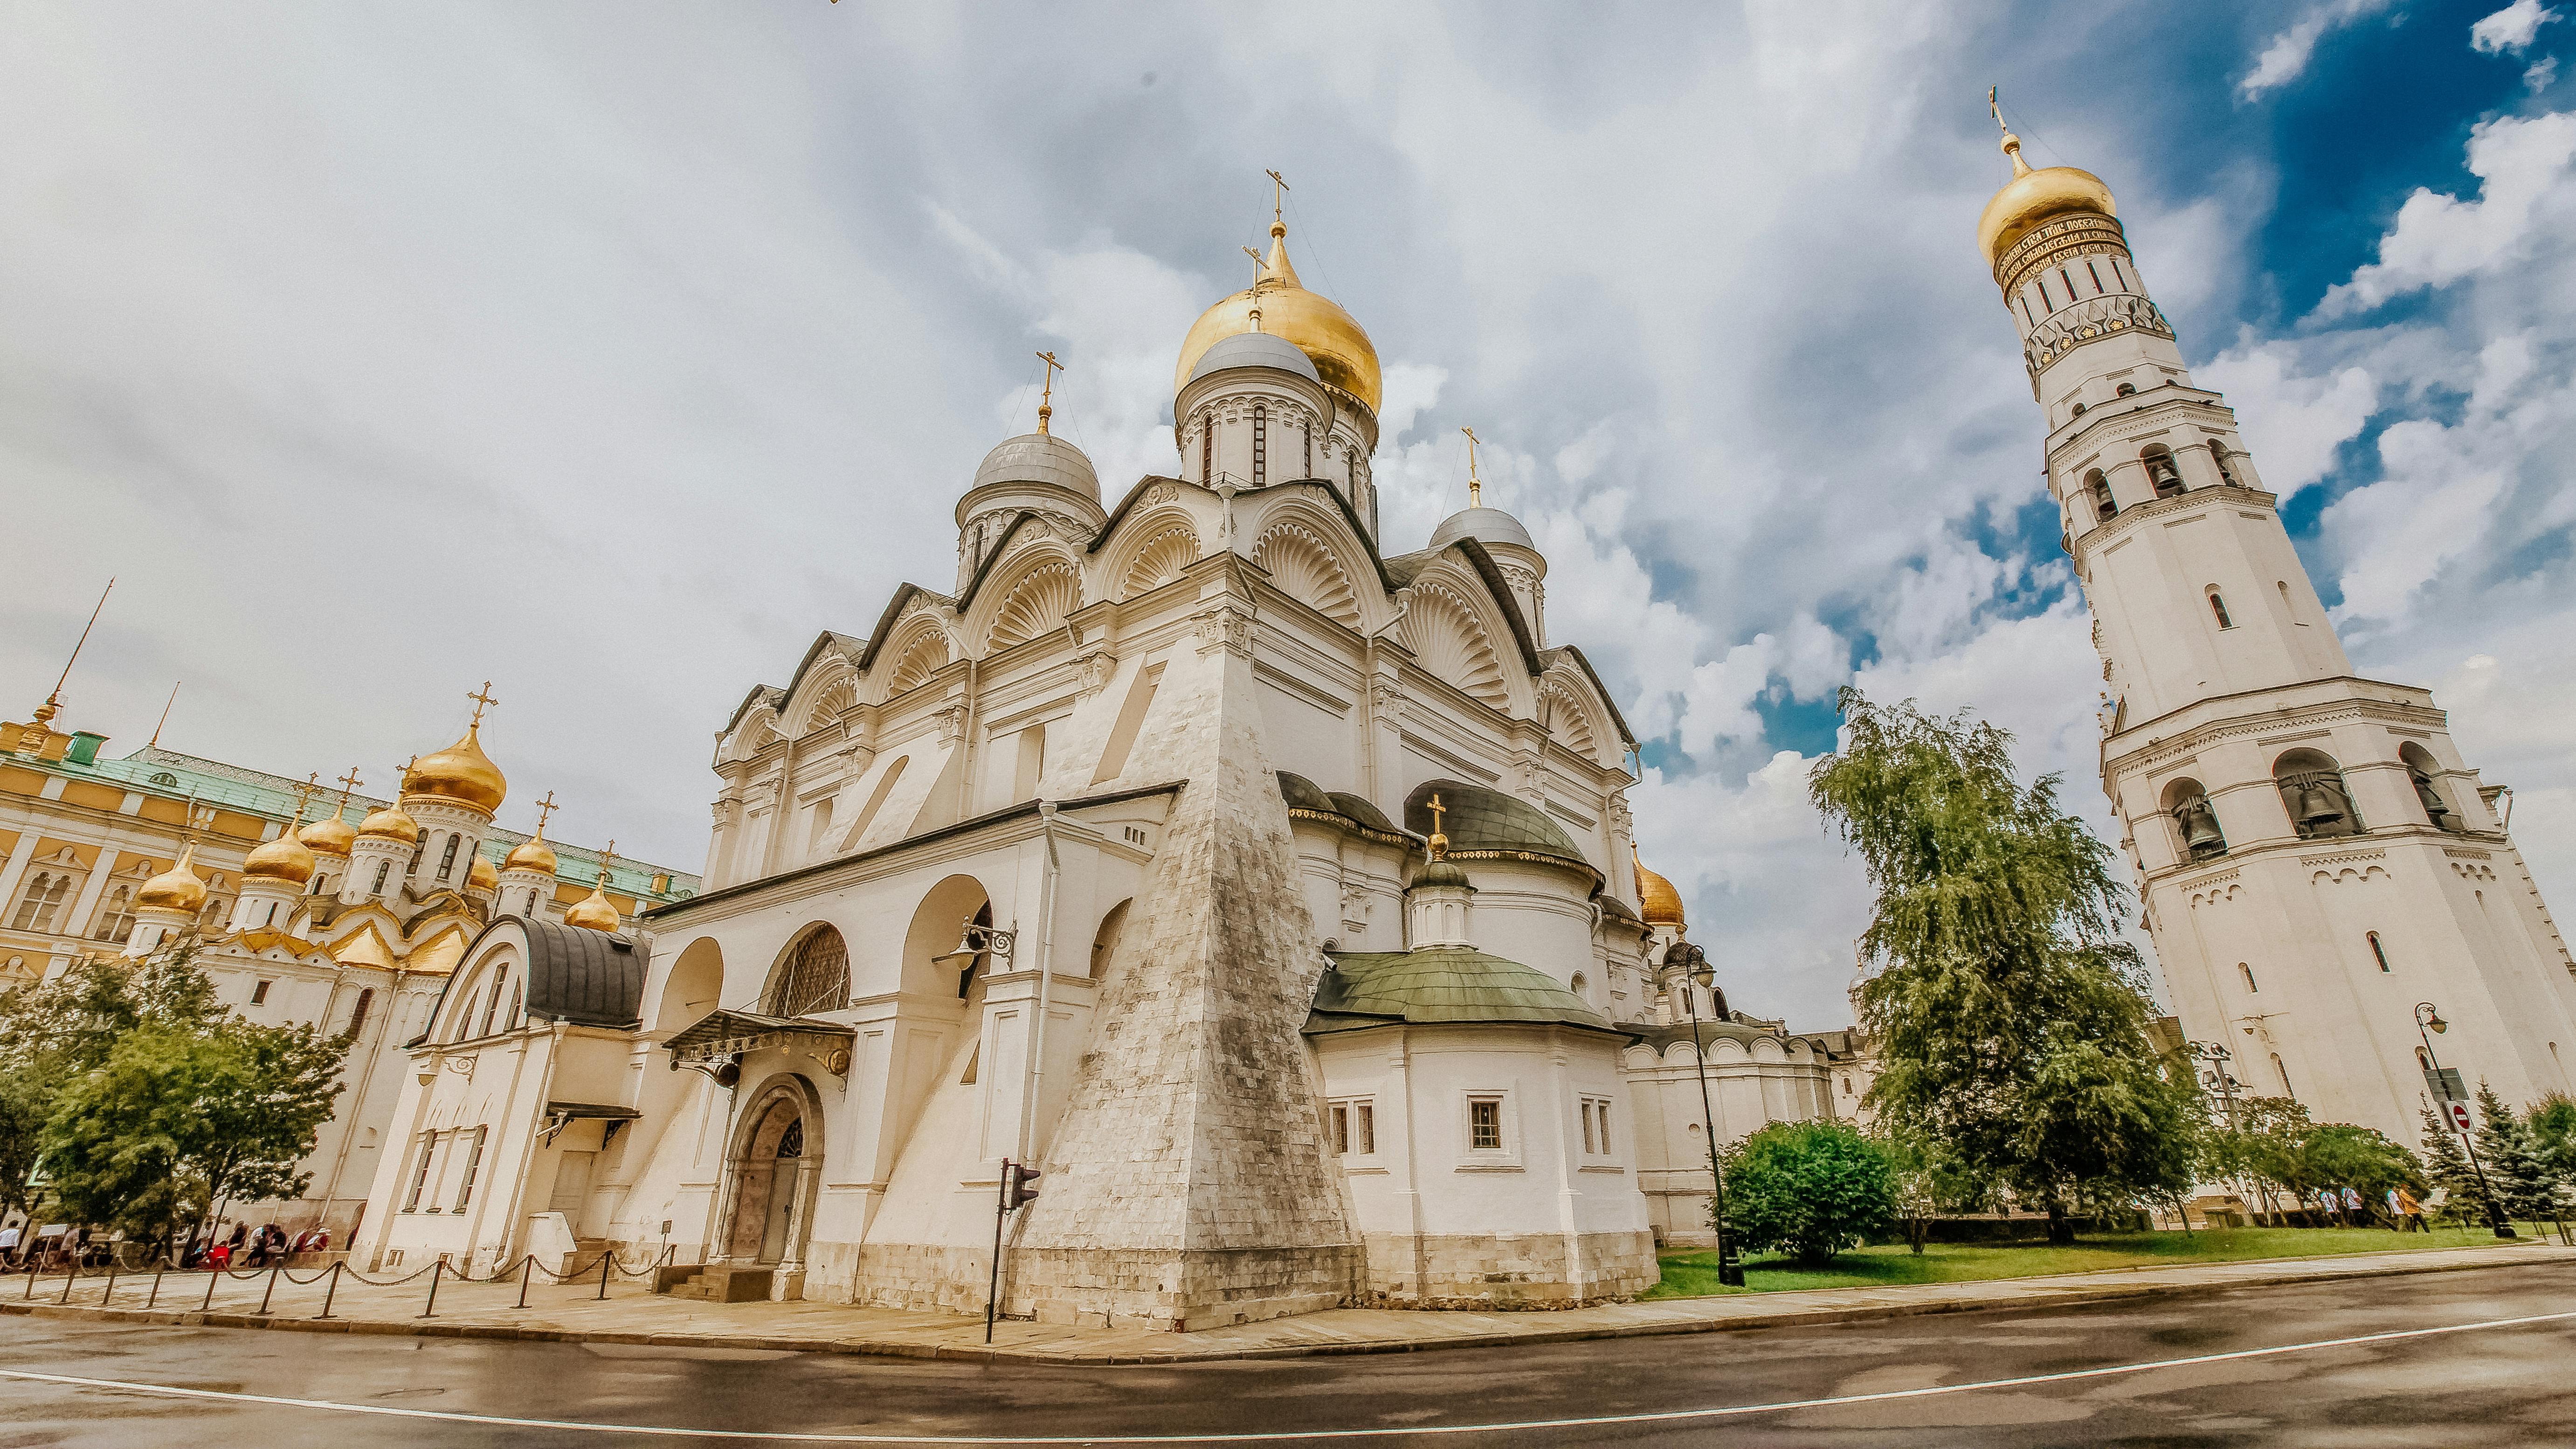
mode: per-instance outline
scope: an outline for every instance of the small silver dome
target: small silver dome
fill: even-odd
[[[1101,494],[1094,467],[1083,451],[1061,438],[1045,433],[1032,433],[1008,439],[989,452],[975,473],[972,487],[979,489],[992,483],[1027,482],[1055,484],[1076,490],[1097,503]]]
[[[1263,367],[1286,371],[1319,384],[1321,379],[1314,365],[1304,352],[1278,335],[1264,332],[1245,332],[1222,339],[1204,353],[1190,373],[1189,382],[1219,371],[1245,367]]]
[[[1472,537],[1485,544],[1511,544],[1537,552],[1534,542],[1522,524],[1511,515],[1499,509],[1475,507],[1453,514],[1438,527],[1429,544],[1430,550],[1437,551],[1463,538]]]

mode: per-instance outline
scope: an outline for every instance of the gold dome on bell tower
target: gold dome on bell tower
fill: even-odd
[[[1275,198],[1270,248],[1250,288],[1226,297],[1206,310],[1186,334],[1175,369],[1174,393],[1186,386],[1199,359],[1221,339],[1255,330],[1256,307],[1259,330],[1288,340],[1309,358],[1324,383],[1354,397],[1374,415],[1382,405],[1383,383],[1380,363],[1372,341],[1354,318],[1336,302],[1303,287],[1287,253],[1285,219]]]
[[[403,775],[400,787],[401,797],[424,796],[452,800],[488,815],[496,814],[506,795],[507,779],[479,745],[479,720],[484,708],[498,702],[489,697],[489,682],[471,696],[478,704],[465,736],[448,748],[415,758]]]
[[[2067,214],[2090,213],[2116,219],[2116,202],[2108,185],[2088,171],[2068,166],[2032,169],[2021,155],[2021,138],[2005,128],[2000,147],[2014,167],[2014,177],[1991,198],[1980,217],[1978,232],[1979,247],[1992,268],[2018,242],[2050,221]],[[1990,89],[1990,109],[2002,126],[1994,94]]]

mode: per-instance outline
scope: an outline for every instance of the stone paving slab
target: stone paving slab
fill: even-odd
[[[258,1275],[221,1282],[209,1303],[204,1274],[120,1277],[110,1301],[103,1277],[77,1279],[68,1305],[61,1302],[62,1279],[0,1278],[0,1314],[130,1323],[374,1334],[758,1349],[1068,1365],[1152,1364],[1347,1353],[1401,1352],[1839,1323],[1933,1313],[2082,1304],[2275,1284],[2309,1283],[2527,1264],[2576,1269],[2576,1249],[2527,1241],[2331,1257],[2152,1266],[1970,1283],[1808,1290],[1653,1301],[1560,1311],[1478,1312],[1341,1309],[1185,1334],[1004,1321],[986,1347],[981,1321],[943,1313],[856,1308],[817,1302],[715,1304],[653,1295],[645,1285],[615,1282],[602,1301],[596,1284],[532,1285],[521,1309],[517,1283],[440,1285],[435,1316],[424,1316],[425,1281],[380,1288],[346,1277],[331,1296],[332,1317],[319,1317],[327,1284]]]

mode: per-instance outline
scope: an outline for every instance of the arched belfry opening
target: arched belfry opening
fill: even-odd
[[[758,1010],[765,1016],[792,1018],[843,1009],[848,1004],[850,981],[847,943],[838,930],[828,924],[817,924],[800,935],[774,968]]]
[[[990,963],[990,952],[978,952],[970,958],[954,958],[969,921],[985,927],[995,924],[989,897],[981,881],[970,875],[950,875],[932,886],[916,907],[904,940],[900,989],[928,996],[963,998]]]

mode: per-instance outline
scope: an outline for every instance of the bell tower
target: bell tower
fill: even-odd
[[[2076,167],[2030,168],[2009,130],[2001,142],[2015,173],[1981,216],[1978,239],[2022,343],[2035,400],[2045,414],[2045,468],[2104,666],[2102,770],[2175,1009],[2190,1039],[2226,1045],[2241,1091],[2298,1097],[2316,1120],[2361,1123],[2411,1145],[2436,1085],[2424,1073],[2413,1007],[2429,999],[2452,1024],[2441,1059],[2520,1104],[2550,1089],[2576,1092],[2576,966],[2495,806],[2504,789],[2483,784],[2459,753],[2428,690],[2356,676],[2221,395],[2195,385],[2130,251],[2108,186]]]

